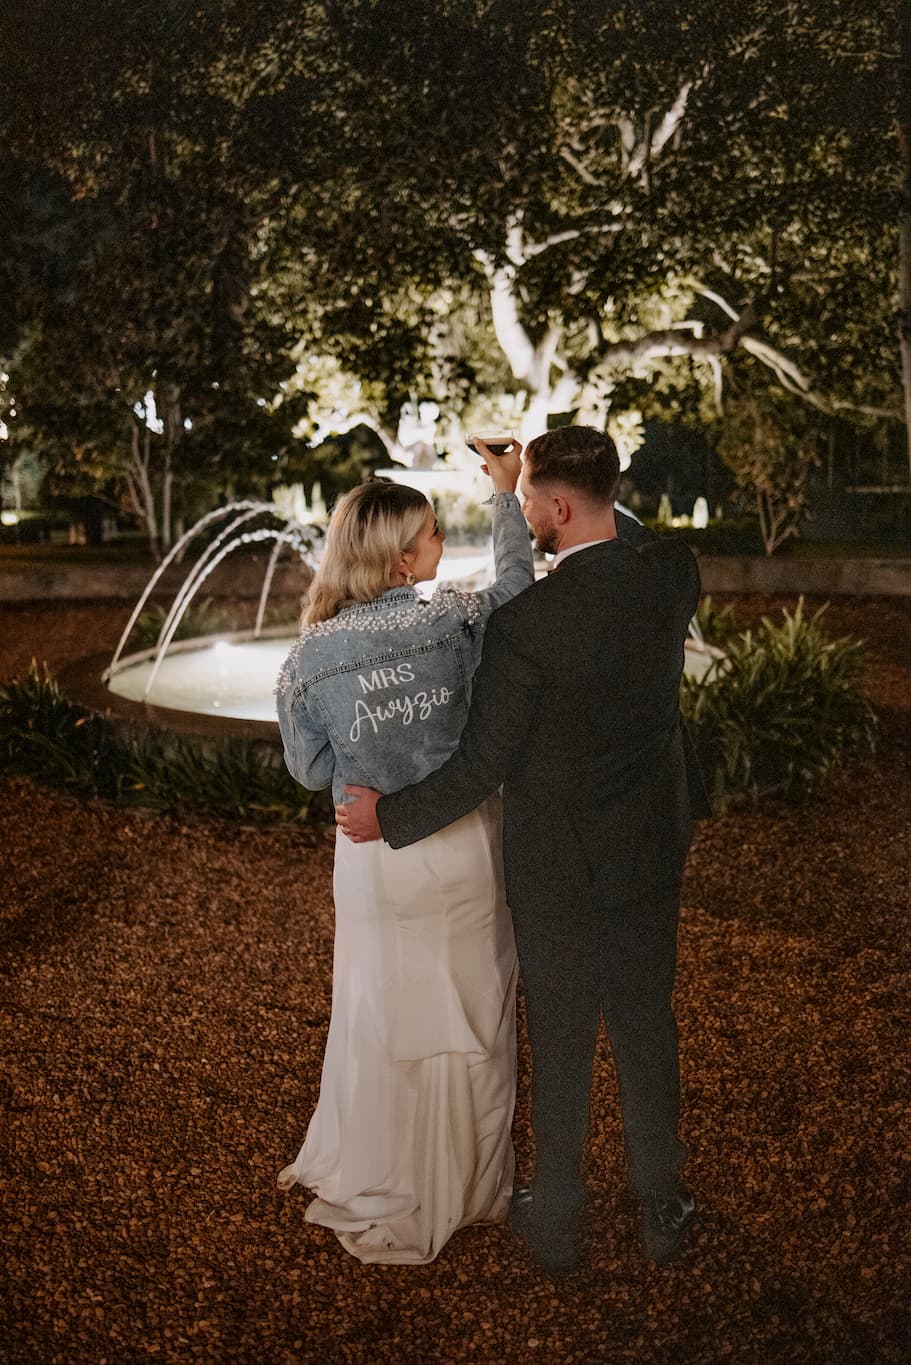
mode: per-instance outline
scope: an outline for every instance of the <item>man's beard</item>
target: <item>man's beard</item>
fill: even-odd
[[[546,554],[556,554],[558,550],[558,538],[556,526],[551,522],[544,525],[534,530],[535,540],[535,545],[539,552]]]

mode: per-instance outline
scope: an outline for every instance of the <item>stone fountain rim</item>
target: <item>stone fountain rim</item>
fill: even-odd
[[[136,731],[163,731],[209,743],[234,738],[266,743],[274,747],[282,747],[278,722],[210,715],[134,701],[111,692],[106,684],[109,678],[131,666],[146,662],[156,654],[156,645],[121,657],[114,667],[110,667],[110,651],[85,656],[61,668],[58,678],[62,690],[69,700],[121,728]],[[296,629],[293,623],[263,627],[258,634],[251,628],[188,638],[173,642],[168,649],[168,656],[210,647],[218,643],[250,643],[259,639],[292,638]]]

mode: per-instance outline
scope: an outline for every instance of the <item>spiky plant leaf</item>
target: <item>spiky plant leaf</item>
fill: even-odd
[[[681,687],[681,705],[716,800],[721,804],[740,797],[758,799],[770,794],[798,804],[810,797],[826,774],[852,756],[872,750],[878,721],[862,690],[862,643],[851,638],[829,639],[819,625],[825,606],[807,620],[801,599],[793,614],[785,610],[780,625],[765,617],[756,631],[745,630],[727,639],[724,657],[715,662],[701,683],[685,677]]]

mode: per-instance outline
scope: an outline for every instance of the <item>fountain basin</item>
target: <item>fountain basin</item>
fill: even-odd
[[[182,536],[151,578],[124,629],[111,661],[102,655],[80,661],[64,670],[60,680],[66,695],[121,728],[139,732],[156,730],[209,743],[237,736],[281,748],[273,690],[282,665],[297,637],[286,625],[263,628],[264,615],[280,552],[288,547],[307,563],[316,533],[301,490],[301,507],[251,501],[233,502],[209,512]],[[176,633],[198,590],[229,554],[242,546],[272,542],[253,629],[179,641]],[[145,604],[169,570],[204,531],[210,537],[177,592],[154,647],[127,655],[122,652]],[[436,577],[471,592],[484,588],[493,578],[492,547],[487,539],[484,546],[448,544]],[[427,495],[459,489],[465,478],[457,470],[381,470],[399,482],[413,484]],[[686,650],[686,673],[698,679],[704,677],[719,652],[704,644],[694,628]],[[418,590],[429,597],[434,585],[427,583]],[[537,573],[547,572],[542,562]]]
[[[151,688],[146,692],[156,650],[126,657],[107,680],[108,690],[120,699],[211,717],[275,723],[276,717],[273,689],[281,667],[296,639],[284,626],[277,636],[253,638],[249,632],[210,640],[188,640],[172,646],[161,662]]]
[[[254,741],[280,753],[281,745],[272,692],[278,671],[292,643],[287,625],[263,630],[257,638],[253,629],[172,643],[147,698],[142,697],[155,660],[156,649],[147,649],[121,658],[112,669],[109,652],[88,656],[64,667],[58,676],[62,691],[73,702],[104,718],[123,734],[133,736],[155,731],[208,746],[234,738]],[[236,692],[227,686],[226,663],[248,660],[257,655],[262,664],[264,650],[269,674],[260,673],[257,687],[252,689],[247,677]],[[201,678],[205,674],[218,679],[223,690],[215,698],[206,696]],[[223,707],[211,704],[215,700],[228,703]],[[238,677],[250,670],[236,668]],[[272,673],[272,659],[279,658]],[[253,655],[244,651],[254,645]]]
[[[144,729],[152,728],[210,741],[234,736],[280,745],[273,690],[280,669],[296,638],[285,625],[263,630],[257,638],[252,630],[174,642],[159,667],[148,696],[144,694],[155,659],[156,649],[149,649],[124,657],[108,672],[109,656],[100,655],[79,661],[61,673],[61,684],[67,696],[111,720]],[[698,680],[704,677],[718,651],[689,640],[685,652],[685,673]]]

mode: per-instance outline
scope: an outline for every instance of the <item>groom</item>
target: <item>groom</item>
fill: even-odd
[[[680,878],[694,818],[708,814],[708,803],[677,705],[684,644],[699,595],[699,575],[692,553],[680,542],[659,539],[613,509],[620,465],[612,438],[588,427],[563,427],[535,438],[526,449],[521,484],[523,511],[540,550],[555,554],[554,572],[499,608],[490,619],[460,747],[442,767],[419,783],[382,798],[368,788],[348,787],[355,800],[337,809],[338,824],[356,841],[382,837],[394,848],[413,843],[461,817],[503,786],[506,894],[513,914],[533,1059],[532,1118],[537,1154],[533,1187],[514,1202],[511,1220],[544,1268],[565,1272],[576,1263],[576,1226],[584,1201],[580,1156],[589,1125],[589,1092],[599,1019],[603,1015],[618,1075],[630,1185],[640,1202],[643,1254],[661,1265],[675,1259],[693,1211],[693,1199],[678,1178],[686,1152],[677,1137],[679,1082],[677,1031],[672,1009]]]

